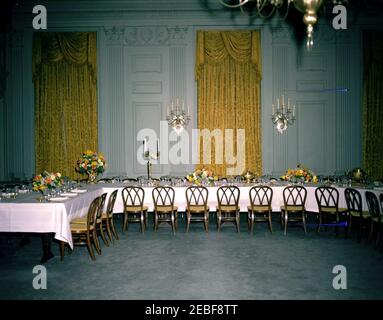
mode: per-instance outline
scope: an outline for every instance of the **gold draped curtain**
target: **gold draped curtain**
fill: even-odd
[[[215,150],[215,139],[212,139],[211,148],[202,143],[202,138],[199,143],[200,157],[200,167],[208,168],[218,175],[223,176],[228,175],[229,169],[235,167],[241,171],[235,174],[241,174],[245,170],[249,170],[258,175],[262,175],[261,129],[260,86],[261,74],[260,35],[258,31],[197,31],[196,76],[198,90],[198,128],[212,131],[216,129],[224,130],[229,128],[234,130],[233,142],[234,156],[241,156],[241,154],[234,155],[237,148],[237,140],[236,129],[245,129],[245,139],[240,139],[240,143],[245,142],[245,160],[244,167],[228,162],[225,155],[228,148],[223,144],[223,164],[216,163]],[[210,153],[212,164],[207,164],[203,162],[206,153]]]
[[[35,140],[36,172],[39,173],[45,170],[59,172],[72,178],[78,178],[75,168],[77,160],[86,149],[96,150],[98,145],[97,137],[98,133],[97,117],[96,58],[97,51],[96,44],[96,32],[72,32],[70,33],[35,33],[33,41],[33,77],[35,93]]]
[[[369,31],[363,33],[364,61],[363,96],[363,165],[367,173],[374,179],[383,179],[383,89],[383,31]]]

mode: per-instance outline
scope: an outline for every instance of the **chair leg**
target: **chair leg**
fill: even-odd
[[[271,233],[272,235],[273,233],[272,223],[271,216],[271,212],[269,212],[268,219],[269,229]]]
[[[284,226],[284,210],[281,210],[280,216],[281,230],[283,230]]]
[[[190,214],[187,214],[186,229],[186,233],[190,232],[189,231],[190,223],[191,217],[190,219]]]
[[[359,227],[357,239],[358,243],[360,243],[362,238],[362,236],[363,222],[361,218],[359,218]]]
[[[127,230],[128,224],[128,220],[127,213],[124,213],[123,226],[122,231],[125,232],[123,231]]]
[[[336,237],[340,236],[339,235],[339,220],[340,222],[339,218],[339,214],[336,214],[336,224],[335,229]]]
[[[288,213],[286,210],[284,213],[284,235],[288,234],[287,233],[287,229],[288,217]]]
[[[217,213],[217,228],[218,232],[220,232],[221,224],[221,215]]]
[[[318,214],[318,221],[317,230],[317,234],[320,234],[320,230],[322,222],[322,215],[320,211]]]
[[[144,213],[141,213],[140,221],[140,225],[141,233],[144,234],[145,230],[145,220]]]
[[[158,217],[156,212],[154,212],[154,230],[155,232],[158,228]]]
[[[347,239],[350,233],[351,233],[352,221],[352,216],[353,215],[349,214],[348,223],[346,230],[346,234],[345,238]]]
[[[93,250],[90,239],[90,237],[89,233],[87,233],[86,242],[88,251],[91,257],[91,258],[93,261],[96,260]]]
[[[239,213],[240,212],[236,213],[236,227],[238,234],[240,231],[240,217]]]
[[[255,215],[256,214],[252,213],[250,223],[250,231],[253,235],[254,231],[255,219]]]
[[[209,219],[207,215],[204,220],[204,223],[205,231],[208,232],[208,227]]]
[[[101,220],[101,223],[99,225],[100,234],[103,241],[106,246],[109,246],[109,243],[106,238],[104,232],[103,224]]]
[[[171,215],[171,222],[173,234],[175,235],[176,231],[175,226],[176,228],[175,224],[174,213],[171,213],[172,217]]]
[[[371,224],[370,233],[368,234],[367,243],[370,243],[370,239],[371,240],[374,233],[374,221],[371,220]]]
[[[302,215],[302,219],[303,227],[305,234],[307,234],[307,230],[306,221],[305,212],[303,212]]]
[[[92,234],[92,236],[95,247],[98,254],[101,255],[102,252],[101,251],[100,245],[98,239],[96,228],[94,228]]]
[[[66,242],[60,241],[60,258],[62,262],[64,260],[65,248],[65,243]]]
[[[118,241],[119,239],[119,237],[116,231],[114,223],[114,219],[112,216],[111,221],[111,229],[114,236]]]
[[[112,244],[114,242],[110,226],[110,219],[112,219],[108,217],[106,220],[106,228],[108,236],[109,239]]]

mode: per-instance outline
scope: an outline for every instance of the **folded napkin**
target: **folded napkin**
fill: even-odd
[[[70,199],[67,197],[53,197],[48,199],[50,200],[48,201],[57,202],[64,201]]]
[[[74,189],[70,192],[77,193],[84,193],[88,191],[85,189]]]
[[[77,193],[71,193],[67,192],[69,193],[62,193],[61,196],[66,197],[73,197],[77,196]]]

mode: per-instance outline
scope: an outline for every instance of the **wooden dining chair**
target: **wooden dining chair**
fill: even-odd
[[[102,225],[106,231],[111,242],[113,242],[113,236],[118,240],[119,238],[115,228],[114,221],[114,216],[113,211],[115,202],[117,197],[118,189],[116,189],[110,194],[108,202],[106,211],[102,214],[103,225]]]
[[[188,233],[191,222],[203,222],[204,226],[206,232],[208,232],[209,216],[209,208],[207,204],[209,192],[207,188],[203,186],[191,186],[186,189],[185,193],[187,204],[186,210],[187,218],[186,231]]]
[[[79,245],[86,245],[89,253],[92,260],[96,260],[93,249],[93,245],[97,252],[101,255],[101,251],[97,241],[96,226],[96,217],[99,206],[101,201],[101,197],[96,197],[90,204],[86,218],[86,224],[82,223],[76,223],[72,221],[70,224],[70,227],[74,246]],[[60,246],[60,252],[61,260],[65,259],[64,258],[66,242],[61,241]]]
[[[140,223],[141,232],[144,233],[147,226],[147,217],[148,207],[144,205],[145,192],[143,188],[138,186],[127,186],[122,191],[122,195],[124,206],[124,214],[123,231],[128,230],[128,223]]]
[[[302,186],[288,186],[283,189],[283,198],[284,204],[281,208],[281,218],[284,230],[284,235],[287,235],[287,230],[288,222],[302,222],[302,226],[305,233],[307,233],[305,205],[307,196],[307,189]]]
[[[363,234],[363,230],[367,230],[370,219],[370,213],[367,211],[363,211],[362,197],[360,193],[357,189],[351,188],[346,188],[344,192],[348,211],[348,220],[347,235],[350,234],[355,221],[358,223],[359,227],[358,229],[357,240],[360,244]]]
[[[105,202],[106,202],[107,193],[103,193],[100,197],[100,203],[97,211],[96,218],[96,234],[98,234],[99,233],[103,241],[106,246],[109,246],[109,243],[105,236],[102,216],[104,211]],[[96,240],[98,244],[99,243],[98,238]]]
[[[105,230],[102,217],[104,210],[105,203],[106,201],[107,193],[103,193],[100,197],[100,201],[96,214],[96,223],[95,228],[96,236],[97,236],[99,233],[103,241],[106,246],[109,246],[109,244],[108,240],[107,240],[104,232]],[[87,217],[82,217],[84,218],[79,218],[72,220],[72,224],[73,223],[77,225],[81,224],[86,225],[87,221]],[[96,251],[100,254],[101,254],[101,248],[97,237],[95,237],[95,243],[99,250]]]
[[[375,229],[376,227],[376,234],[375,249],[378,248],[382,234],[382,217],[381,210],[378,198],[374,193],[370,191],[366,191],[365,195],[366,197],[368,207],[371,218],[370,230],[368,238],[368,242],[372,239],[374,234]]]
[[[154,207],[154,231],[158,230],[159,225],[164,222],[170,224],[172,228],[174,235],[178,227],[177,220],[178,207],[174,205],[175,193],[174,187],[166,186],[155,187],[152,191],[152,195]]]
[[[326,226],[330,224],[335,227],[336,237],[339,233],[338,229],[341,224],[342,217],[346,217],[347,221],[347,208],[339,208],[339,192],[336,188],[328,186],[321,186],[315,189],[315,195],[317,204],[319,209],[318,218],[317,232],[319,235],[322,224],[326,222]],[[344,225],[347,235],[347,224],[345,221]]]
[[[216,209],[217,211],[217,229],[219,233],[222,223],[230,222],[234,223],[238,232],[240,232],[240,210],[239,205],[240,189],[235,186],[220,186],[217,191],[217,195],[218,205]]]
[[[254,222],[268,222],[269,229],[272,234],[273,232],[272,227],[271,214],[272,210],[271,206],[273,195],[273,190],[268,186],[253,186],[249,191],[250,205],[246,208],[248,208],[248,228],[251,233],[253,233],[254,226]]]

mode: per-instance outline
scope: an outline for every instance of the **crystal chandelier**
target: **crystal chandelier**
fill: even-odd
[[[303,21],[306,26],[307,38],[307,47],[309,51],[314,43],[313,36],[314,30],[314,26],[317,22],[318,18],[317,13],[323,4],[327,2],[331,2],[335,5],[341,3],[347,3],[347,0],[234,0],[228,3],[229,0],[217,0],[223,5],[229,8],[240,8],[241,12],[245,14],[244,5],[253,3],[255,4],[251,7],[255,13],[255,16],[259,16],[263,18],[269,18],[274,14],[276,10],[284,8],[285,12],[282,18],[286,20],[291,2],[296,9],[303,13]]]
[[[275,111],[275,106],[273,103],[272,108],[272,114],[271,118],[273,123],[280,134],[284,133],[288,127],[288,126],[293,124],[296,118],[295,117],[295,105],[293,106],[290,105],[290,99],[287,99],[287,105],[286,107],[285,102],[284,95],[282,95],[281,99],[281,103],[280,105],[280,100],[278,97],[277,102],[277,108]]]
[[[182,101],[182,104],[178,98],[177,98],[175,103],[175,105],[173,100],[169,106],[168,104],[167,111],[167,115],[166,119],[168,123],[178,135],[182,132],[185,126],[187,126],[191,118],[189,112],[189,106],[187,106],[187,111],[186,113],[185,107],[185,103],[186,102]]]

